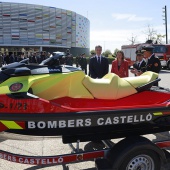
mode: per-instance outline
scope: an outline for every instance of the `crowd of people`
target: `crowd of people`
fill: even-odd
[[[6,54],[0,54],[0,66],[7,65],[15,62],[19,62],[23,60],[24,59],[29,58],[29,63],[38,64],[39,64],[44,60],[50,57],[51,55],[51,53],[44,51],[40,52],[32,52],[28,54],[27,52],[23,53],[22,53],[18,55],[10,54],[12,55]],[[69,65],[73,65],[73,57],[70,53],[70,51],[68,48],[66,51],[66,56],[63,62],[63,64]]]
[[[95,47],[95,53],[92,53],[89,62],[89,72],[87,73],[87,61],[86,54],[84,53],[76,57],[76,67],[80,67],[85,73],[86,74],[93,78],[101,78],[110,72],[116,74],[120,77],[128,77],[129,75],[129,66],[128,61],[125,60],[125,57],[123,51],[117,51],[116,58],[113,62],[112,60],[112,66],[110,71],[109,68],[109,63],[107,58],[103,56],[102,55],[102,46],[99,45]],[[158,73],[159,73],[161,69],[161,65],[159,59],[154,55],[153,51],[154,47],[152,46],[146,46],[136,51],[136,62],[133,66],[133,69],[131,69],[131,73],[132,73],[136,76],[138,76],[147,71],[152,71]],[[1,62],[0,60],[1,65],[7,65],[14,62],[18,62],[24,59],[29,58],[29,62],[38,64],[52,55],[48,52],[33,52],[35,53],[30,53],[30,55],[26,55],[25,53],[21,53],[21,55],[17,55],[11,54],[10,56],[8,55],[2,54],[0,57]],[[73,57],[68,48],[66,51],[66,55],[62,64],[64,64],[72,66],[73,64]]]
[[[6,54],[1,54],[0,57],[1,62],[0,60],[1,65],[7,65],[15,62],[19,62],[24,59],[29,58],[29,62],[32,63],[36,63],[38,64],[42,62],[43,60],[48,58],[51,54],[47,52],[32,52],[34,53],[30,53],[29,55],[26,53],[22,53],[18,55],[10,54],[12,55]]]

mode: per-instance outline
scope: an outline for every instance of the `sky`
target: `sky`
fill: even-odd
[[[101,45],[104,51],[108,49],[114,52],[115,48],[121,49],[121,46],[131,44],[132,37],[136,38],[136,43],[141,43],[146,41],[147,37],[146,33],[148,29],[148,25],[152,29],[154,29],[158,34],[165,35],[165,27],[163,17],[164,13],[162,8],[166,5],[167,9],[167,24],[170,31],[170,5],[170,0],[141,0],[143,1],[135,0],[75,0],[23,0],[8,0],[0,0],[2,2],[14,2],[21,3],[36,4],[55,7],[73,11],[88,18],[90,22],[90,50],[94,49],[96,45]],[[170,32],[168,30],[168,39],[170,44]],[[165,38],[163,40],[165,43]]]

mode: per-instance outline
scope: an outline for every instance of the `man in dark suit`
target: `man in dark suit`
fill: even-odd
[[[144,67],[145,69],[146,66],[146,62],[144,58],[142,57],[144,57],[142,51],[141,50],[137,50],[136,53],[136,57],[137,61],[133,64],[133,69],[131,71],[133,74],[134,70],[134,69],[138,70],[138,72],[142,71]],[[134,72],[135,76],[136,76],[136,75]]]
[[[95,56],[90,58],[89,67],[90,76],[93,78],[101,78],[107,74],[109,69],[109,65],[108,60],[107,58],[101,55],[102,51],[102,47],[99,45],[95,47],[96,56],[95,54]]]

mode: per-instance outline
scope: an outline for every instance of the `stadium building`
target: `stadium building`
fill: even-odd
[[[26,4],[22,3],[18,3],[0,2],[0,49],[1,53],[16,54],[27,51],[28,52],[34,52],[45,51],[49,52],[60,51],[66,51],[66,49],[70,49],[70,51],[73,55],[77,55],[81,53],[89,54],[90,38],[90,32],[89,34],[90,27],[90,23],[87,18],[72,11],[67,10],[53,7],[49,7],[40,5]]]

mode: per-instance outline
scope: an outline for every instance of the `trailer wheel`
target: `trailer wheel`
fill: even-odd
[[[115,145],[108,153],[106,157],[106,158],[108,162],[111,166],[113,170],[160,170],[161,164],[164,159],[164,155],[163,151],[146,138],[140,137],[133,137],[135,138],[130,138],[124,139]]]
[[[136,152],[137,151],[129,152],[129,153],[123,160],[122,158],[122,163],[119,167],[120,170],[160,170],[160,160],[158,156],[155,152],[147,150],[142,150],[144,151],[140,151]],[[117,168],[117,165],[113,165],[112,169],[113,168],[114,170],[116,166]]]

